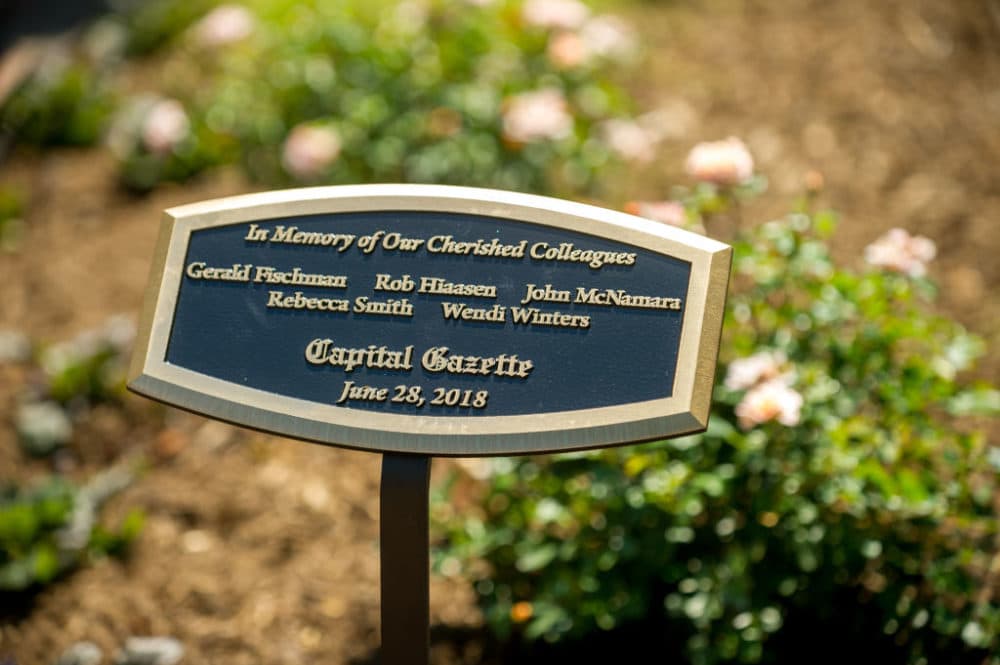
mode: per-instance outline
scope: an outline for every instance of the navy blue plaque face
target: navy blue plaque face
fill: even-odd
[[[295,190],[206,202],[167,211],[130,386],[143,394],[214,417],[299,438],[368,449],[442,455],[504,454],[605,446],[691,432],[705,428],[730,256],[728,246],[624,214],[552,199],[485,190],[427,186],[362,186]]]

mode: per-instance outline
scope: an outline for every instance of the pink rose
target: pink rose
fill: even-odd
[[[246,8],[237,4],[224,4],[218,6],[203,17],[193,28],[194,33],[201,44],[205,46],[221,46],[244,39],[252,33],[255,27],[255,20],[253,14]]]
[[[655,147],[658,142],[658,137],[641,124],[630,120],[616,119],[611,119],[602,124],[601,128],[604,141],[616,155],[626,160],[644,164],[651,162],[655,156]]]
[[[505,100],[502,117],[503,137],[512,143],[528,143],[537,141],[564,138],[572,132],[574,121],[568,110],[566,99],[560,91],[554,88],[547,89],[515,95]]]
[[[731,137],[725,140],[714,142],[705,142],[697,144],[687,156],[685,170],[697,180],[723,185],[733,185],[746,181],[753,175],[754,167],[753,159],[744,143],[739,138]]]
[[[588,52],[599,57],[615,59],[622,59],[632,56],[637,50],[637,40],[631,27],[623,20],[614,16],[598,16],[586,22],[580,30],[580,38],[586,46]]]
[[[181,103],[173,99],[164,99],[156,102],[150,109],[143,122],[141,131],[143,144],[151,153],[164,154],[171,152],[183,139],[187,137],[190,129],[190,121]]]
[[[758,385],[747,392],[735,410],[740,426],[744,429],[749,429],[757,425],[774,420],[786,426],[797,426],[801,418],[801,409],[804,400],[802,396],[780,379],[774,379]]]
[[[780,376],[782,367],[787,361],[785,354],[779,351],[762,351],[751,356],[733,361],[729,364],[724,384],[731,390],[744,390],[764,381],[769,381]]]
[[[286,139],[283,147],[282,162],[287,172],[301,180],[311,180],[320,177],[337,159],[341,150],[341,140],[336,130],[329,126],[310,124],[301,124],[293,128]]]
[[[631,201],[625,205],[625,210],[629,213],[672,226],[683,228],[687,226],[687,215],[683,205],[673,201]]]
[[[590,54],[588,49],[578,34],[571,32],[560,32],[553,35],[549,41],[547,49],[547,56],[555,68],[563,70],[576,68],[585,63]]]
[[[893,228],[864,249],[865,260],[871,265],[902,273],[912,277],[923,277],[927,271],[927,265],[936,255],[936,245],[929,239],[922,236],[911,236],[906,230],[899,228]]]
[[[628,25],[618,18],[609,16],[599,16],[587,21],[579,31],[564,29],[554,33],[550,39],[547,50],[548,58],[557,69],[571,69],[584,65],[597,58],[604,58],[616,60],[622,60],[636,53],[636,41]]]
[[[522,7],[522,17],[527,24],[538,27],[572,30],[578,28],[586,21],[590,14],[588,7],[577,0],[527,0]]]

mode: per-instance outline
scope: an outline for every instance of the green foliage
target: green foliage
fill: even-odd
[[[84,332],[73,339],[44,348],[39,357],[40,373],[45,381],[23,395],[15,423],[22,449],[33,456],[47,456],[72,439],[74,417],[84,413],[95,404],[119,402],[125,391],[125,369],[134,331],[132,320],[119,316],[109,318],[101,328]]]
[[[0,131],[15,135],[19,141],[37,145],[91,145],[99,139],[114,107],[113,97],[108,87],[95,68],[84,62],[72,62],[67,59],[53,59],[46,63],[16,91],[0,110]]]
[[[172,73],[162,95],[182,101],[190,125],[167,150],[153,150],[142,138],[150,116],[139,117],[117,142],[125,183],[139,189],[151,188],[157,181],[186,178],[214,164],[238,161],[254,179],[276,185],[392,181],[450,183],[536,190],[581,190],[595,185],[597,171],[611,159],[612,151],[600,138],[600,123],[625,111],[625,95],[606,77],[619,54],[596,54],[572,66],[557,66],[547,52],[554,30],[524,24],[520,2],[487,3],[355,1],[344,2],[259,0],[248,4],[252,33],[242,38],[213,40],[201,21],[176,40],[164,66]],[[528,114],[542,122],[552,112],[555,124],[534,134],[510,130],[508,118],[522,93],[548,92],[551,110]],[[299,129],[320,127],[327,136],[305,138]],[[202,20],[212,22],[219,17],[215,11]]]
[[[846,644],[889,643],[906,662],[987,662],[987,654],[1000,652],[1000,598],[997,591],[997,482],[1000,458],[981,433],[949,417],[949,413],[997,414],[997,392],[986,384],[966,388],[955,379],[983,352],[983,344],[947,318],[930,313],[934,284],[885,269],[850,270],[833,264],[826,244],[836,219],[805,209],[738,234],[717,386],[709,429],[703,434],[638,446],[587,453],[495,461],[478,516],[445,523],[447,540],[437,560],[453,571],[460,561],[474,582],[489,623],[498,633],[555,642],[637,621],[661,621],[665,630],[687,637],[686,650],[691,663],[789,662],[792,646],[835,631]],[[712,223],[712,212],[732,211],[733,193],[703,186],[688,197],[689,215]],[[765,383],[773,389],[769,399],[749,407]]]
[[[392,181],[476,185],[535,191],[572,192],[592,190],[599,184],[598,171],[624,151],[648,152],[646,141],[622,117],[628,110],[627,97],[609,75],[634,57],[637,46],[626,25],[578,5],[571,8],[573,30],[530,17],[522,0],[482,3],[429,0],[398,3],[388,0],[256,0],[243,6],[204,0],[182,3],[159,1],[125,3],[86,32],[81,57],[52,60],[37,71],[0,111],[0,129],[23,142],[44,145],[95,143],[110,123],[109,144],[119,160],[123,184],[143,192],[163,181],[182,181],[216,165],[239,163],[252,178],[273,185]],[[118,75],[122,57],[155,52],[158,57],[131,64],[131,75]],[[611,140],[610,120],[631,138]],[[107,81],[123,82],[112,93]],[[135,88],[147,92],[127,98]]]
[[[124,394],[125,384],[124,371],[134,332],[134,327],[130,319],[119,316],[109,318],[101,328],[86,331],[69,341],[49,346],[41,353],[41,364],[46,380],[46,396],[62,405],[99,403],[118,400]]]
[[[109,554],[121,555],[142,529],[143,515],[137,511],[129,512],[117,529],[110,529],[94,524],[91,518],[96,503],[86,488],[81,490],[63,479],[52,478],[36,487],[28,489],[6,488],[0,491],[0,593],[29,590],[52,582],[60,575],[89,560]]]
[[[133,0],[119,3],[123,8],[113,19],[124,28],[127,36],[125,49],[128,54],[134,56],[148,55],[168,45],[182,33],[215,3],[210,0],[187,0],[183,3],[170,0],[154,0],[150,1]]]

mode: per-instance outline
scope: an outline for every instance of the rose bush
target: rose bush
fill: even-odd
[[[868,262],[846,267],[834,264],[827,243],[836,223],[833,214],[811,210],[809,201],[784,218],[736,232],[733,272],[711,419],[706,433],[656,443],[593,452],[487,461],[476,466],[483,485],[478,509],[457,511],[443,501],[434,508],[444,538],[436,558],[440,571],[470,576],[490,625],[499,635],[534,641],[562,642],[641,622],[654,640],[666,634],[683,647],[691,663],[822,661],[862,655],[900,663],[997,663],[1000,645],[1000,600],[997,504],[1000,457],[971,413],[997,414],[1000,395],[990,386],[958,380],[984,350],[981,342],[950,320],[932,312],[933,283],[923,274],[933,246],[896,231],[872,246],[893,245],[893,261],[885,248],[867,251]],[[711,231],[719,215],[730,214],[735,199],[758,190],[741,149],[711,157],[710,168],[690,170],[704,181],[681,197],[686,215],[668,202],[633,204],[630,209],[678,224],[703,224]]]
[[[263,0],[245,5],[254,16],[252,36],[213,49],[214,66],[198,89],[213,91],[191,96],[188,106],[220,140],[239,146],[239,159],[253,178],[276,184],[394,181],[481,185],[540,191],[580,190],[595,184],[597,171],[620,152],[607,145],[600,124],[627,112],[624,96],[607,78],[612,65],[630,57],[632,40],[627,28],[593,13],[577,0],[480,3],[430,0],[403,2],[310,2],[287,5]],[[193,80],[205,75],[183,69],[197,66],[190,58],[173,65]],[[310,149],[301,144],[307,127],[319,142]],[[566,48],[567,38],[579,41],[579,58]]]
[[[147,190],[163,180],[182,180],[219,164],[240,163],[252,178],[272,185],[325,184],[389,181],[479,185],[544,192],[581,191],[597,186],[597,172],[613,159],[648,160],[657,137],[629,123],[627,97],[612,81],[610,73],[636,58],[638,44],[630,27],[615,17],[598,14],[577,0],[513,0],[498,2],[312,0],[299,3],[253,0],[242,3],[176,3],[153,0],[105,17],[86,34],[94,55],[60,71],[60,79],[40,71],[0,109],[0,127],[20,141],[90,143],[103,134],[113,107],[117,107],[108,140],[121,165],[122,180],[132,189]],[[107,81],[129,81],[118,74],[124,58],[148,53],[159,48],[156,59],[144,61],[143,83],[108,89]]]
[[[14,94],[0,104],[0,137],[10,136],[23,143],[45,146],[60,145],[89,145],[98,140],[105,130],[115,104],[115,96],[110,84],[89,61],[69,53],[58,53],[43,59],[33,76],[23,83]]]

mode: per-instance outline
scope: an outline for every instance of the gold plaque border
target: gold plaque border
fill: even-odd
[[[732,255],[729,245],[659,223],[612,210],[546,197],[496,190],[434,185],[354,185],[283,190],[204,201],[166,210],[162,220],[127,386],[136,393],[197,413],[247,427],[314,442],[364,450],[446,456],[484,456],[566,451],[619,445],[703,431],[707,425]],[[325,405],[234,384],[164,362],[191,233],[205,228],[304,215],[368,211],[450,212],[483,215],[587,234],[632,245],[691,263],[691,269],[672,397],[600,408],[511,416],[456,417],[383,414]]]

